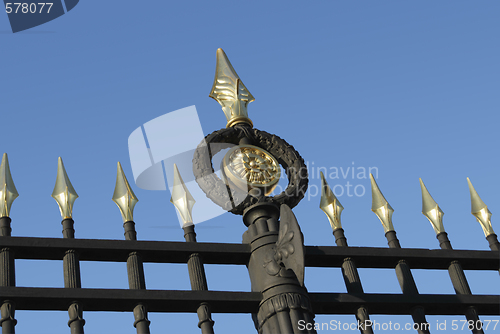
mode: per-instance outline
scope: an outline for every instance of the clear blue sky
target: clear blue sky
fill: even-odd
[[[256,101],[249,105],[249,114],[257,128],[279,135],[293,145],[309,164],[311,189],[295,211],[307,245],[335,245],[328,220],[319,207],[319,168],[378,168],[378,184],[394,210],[393,222],[403,247],[439,249],[433,229],[421,212],[420,176],[445,213],[444,224],[455,249],[490,250],[480,227],[471,214],[466,176],[470,178],[479,194],[493,213],[493,226],[499,234],[500,200],[498,190],[500,183],[498,147],[500,64],[500,3],[492,1],[358,1],[216,2],[83,0],[69,13],[38,27],[13,35],[6,15],[0,15],[1,62],[0,107],[2,136],[0,153],[8,152],[12,174],[20,196],[14,203],[11,211],[13,236],[62,237],[59,212],[56,202],[50,197],[55,183],[58,156],[62,157],[71,180],[80,197],[74,205],[76,238],[123,239],[122,219],[112,199],[118,160],[131,182],[132,176],[127,144],[129,134],[145,122],[172,111],[196,104],[205,135],[226,126],[220,106],[208,96],[213,81],[216,49],[222,47]],[[331,186],[350,184],[366,191],[363,196],[338,196],[345,209],[341,219],[350,245],[387,247],[382,226],[371,210],[370,179],[339,175],[328,179]],[[139,240],[182,241],[183,236],[167,191],[146,191],[132,185],[139,200],[134,214]],[[62,262],[16,260],[17,286],[63,287]],[[125,263],[81,263],[82,285],[88,288],[128,288]],[[66,312],[16,312],[18,334],[69,333]],[[227,213],[197,226],[198,241],[239,243],[245,229],[240,217]],[[185,265],[145,264],[146,282],[149,289],[191,289]],[[250,291],[249,281],[245,266],[211,266],[206,266],[209,289]],[[134,333],[132,313],[84,313],[86,333]],[[199,333],[196,314],[151,314],[152,333]],[[346,292],[340,270],[307,268],[305,282],[309,291]],[[400,293],[394,270],[365,270],[359,270],[365,292]],[[447,271],[413,271],[420,293],[454,293]],[[213,315],[217,334],[255,334],[250,315]],[[465,272],[474,294],[500,294],[499,272]],[[411,316],[371,316],[376,321],[411,322]],[[333,320],[354,323],[354,316],[317,316],[318,323]],[[433,331],[449,334],[451,320],[465,317],[427,317],[431,325],[448,320],[448,331]]]

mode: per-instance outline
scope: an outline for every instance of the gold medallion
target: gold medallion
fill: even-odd
[[[240,145],[234,147],[227,152],[223,159],[221,168],[227,181],[229,181],[240,189],[247,191],[254,189],[258,189],[267,196],[275,189],[279,181],[281,173],[280,167],[276,159],[268,152],[256,146],[250,145]]]

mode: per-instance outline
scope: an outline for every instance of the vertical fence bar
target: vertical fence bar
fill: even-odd
[[[127,268],[129,287],[131,289],[146,289],[145,278],[142,258],[138,252],[132,252],[128,254],[127,263]],[[134,327],[136,328],[137,334],[150,334],[150,322],[148,318],[147,306],[143,303],[139,303],[133,308],[134,320]],[[137,240],[137,234],[135,228],[135,223],[132,221],[126,221],[124,224],[124,234],[126,240]]]
[[[62,230],[63,238],[68,239],[74,239],[75,234],[74,225],[74,221],[72,218],[72,213],[73,205],[78,196],[67,174],[61,156],[58,159],[58,166],[55,186],[51,196],[55,199],[59,207],[62,219]],[[64,284],[65,288],[77,289],[81,288],[79,257],[78,253],[74,249],[67,250],[63,258],[63,268]],[[73,301],[68,308],[68,312],[69,318],[68,325],[72,334],[84,334],[83,328],[84,324],[82,305],[77,301]]]
[[[448,268],[449,275],[456,293],[456,294],[467,295],[472,295],[467,279],[459,261],[452,261]],[[476,308],[473,305],[467,308],[465,315],[469,325],[469,329],[475,334],[483,334],[482,325],[479,325],[480,321]],[[439,241],[441,249],[452,250],[451,242],[449,240],[446,232],[441,232],[436,236]]]
[[[7,237],[11,237],[11,220],[9,212],[13,202],[19,195],[13,181],[9,166],[8,157],[4,152],[0,166],[0,236]],[[13,250],[7,247],[0,249],[0,286],[15,286],[15,259]],[[0,324],[3,334],[14,334],[17,321],[14,317],[15,315],[15,306],[13,301],[7,300],[3,300],[0,310]]]
[[[6,287],[7,286],[15,286],[15,260],[13,251],[9,248],[2,248],[0,251],[0,286]],[[15,304],[9,300],[4,300],[0,308],[1,319],[0,320],[0,325],[2,328],[2,334],[14,334],[17,321],[14,317],[15,315]],[[11,237],[11,217],[4,217],[0,217],[0,236],[5,237]]]
[[[395,268],[397,278],[401,289],[404,295],[418,295],[419,293],[409,266],[405,260],[401,259]],[[429,334],[430,325],[427,321],[425,315],[425,311],[423,307],[418,305],[411,309],[411,315],[415,325],[419,327],[415,328],[419,334]],[[395,231],[388,231],[385,235],[390,248],[402,249]]]
[[[492,251],[500,251],[500,242],[499,242],[496,234],[494,233],[491,234],[486,237],[486,238],[489,243],[489,246]]]
[[[194,199],[190,193],[183,180],[176,164],[174,162],[174,184],[170,201],[177,209],[182,219],[182,226],[184,233],[185,242],[197,242],[192,216],[192,209],[195,203]],[[208,290],[204,268],[201,257],[198,253],[192,253],[187,262],[192,291]],[[197,313],[199,321],[198,326],[201,330],[203,334],[214,334],[213,326],[214,322],[211,318],[211,311],[208,303],[201,303],[197,310]]]
[[[197,252],[190,255],[187,263],[190,278],[191,288],[196,291],[204,290],[208,290],[205,272],[201,257]],[[201,303],[197,310],[199,321],[198,326],[201,330],[202,334],[214,334],[214,322],[211,318],[211,311],[208,303]],[[197,242],[195,230],[193,224],[183,226],[185,242]]]
[[[73,249],[66,251],[63,260],[64,282],[65,288],[81,288],[81,281],[79,261],[79,254]],[[85,321],[83,318],[83,309],[81,304],[77,301],[73,301],[68,309],[69,318],[68,325],[70,328],[71,334],[84,334],[84,329]],[[74,222],[72,218],[67,218],[62,220],[63,231],[62,229],[63,238],[70,239],[74,239],[75,233],[74,226]]]
[[[117,205],[120,210],[123,222],[125,240],[137,241],[137,234],[135,228],[135,223],[133,219],[133,211],[138,199],[132,190],[123,170],[120,162],[117,163],[117,175],[114,193],[112,199]],[[145,278],[142,258],[138,252],[130,252],[127,259],[127,272],[129,285],[129,289],[146,289]],[[147,316],[148,315],[147,306],[143,303],[139,302],[133,309],[134,320],[133,324],[138,334],[150,334],[150,322]]]
[[[332,191],[327,182],[322,171],[321,170],[322,190],[320,204],[320,209],[324,211],[328,218],[333,231],[336,245],[340,247],[349,247],[341,223],[341,213],[344,209]],[[352,294],[364,294],[358,271],[355,263],[352,258],[344,258],[341,268],[347,291]],[[358,327],[362,334],[373,334],[373,330],[368,311],[364,306],[360,305],[357,310],[355,315],[358,322]]]
[[[443,224],[443,219],[444,213],[430,194],[422,180],[423,179],[419,179],[422,193],[422,213],[428,219],[436,234],[441,249],[449,250],[453,249],[449,240]],[[470,295],[472,294],[465,275],[459,261],[452,261],[448,268],[448,272],[456,293],[457,294],[466,295]],[[465,315],[468,321],[469,329],[475,334],[480,334],[484,333],[475,306],[471,306],[466,310]]]
[[[385,234],[389,247],[400,249],[401,247],[392,222],[392,214],[394,210],[385,198],[379,188],[372,174],[370,173],[371,186],[372,192],[372,210],[379,218],[384,228]],[[409,266],[404,259],[400,259],[395,268],[396,273],[403,295],[418,295],[419,293]],[[428,334],[430,326],[425,317],[425,312],[423,307],[417,305],[409,311],[414,323],[414,325],[419,334]]]
[[[344,258],[341,268],[347,291],[352,294],[363,294],[364,292],[356,265],[352,258]],[[368,310],[362,305],[358,307],[355,315],[358,322],[360,331],[363,334],[373,334],[371,323]],[[333,232],[337,246],[342,247],[348,247],[348,244],[342,228],[336,228]]]

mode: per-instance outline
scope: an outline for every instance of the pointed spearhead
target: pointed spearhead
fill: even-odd
[[[170,201],[177,209],[183,221],[183,226],[193,224],[192,213],[192,209],[196,201],[194,199],[187,188],[183,181],[176,164],[174,164],[174,183],[173,187],[172,194]]]
[[[437,234],[441,233],[445,231],[443,224],[443,217],[444,213],[439,206],[434,200],[428,191],[421,178],[419,178],[421,187],[422,195],[422,213],[427,217],[436,233]]]
[[[227,119],[227,128],[231,127],[238,123],[246,123],[253,127],[252,121],[248,118],[247,105],[255,99],[245,86],[232,66],[223,50],[220,47],[217,51],[217,59],[216,72],[212,89],[209,97],[213,98],[221,105]]]
[[[484,202],[483,202],[474,188],[468,177],[467,178],[468,184],[470,192],[471,200],[471,212],[476,218],[479,223],[480,223],[486,237],[494,233],[491,222],[491,213]]]
[[[341,221],[341,213],[344,208],[343,207],[332,191],[325,179],[323,172],[319,172],[321,173],[322,186],[322,190],[320,204],[320,209],[324,211],[328,218],[330,222],[333,231],[337,229],[342,228]]]
[[[63,220],[68,218],[72,218],[72,211],[73,205],[75,201],[78,196],[69,179],[63,164],[62,158],[60,156],[58,162],[58,168],[56,182],[52,195],[52,196],[56,201],[58,203],[61,214]]]
[[[19,195],[14,184],[10,171],[7,154],[4,152],[0,168],[0,217],[8,217],[10,214],[10,209],[13,202]]]
[[[118,162],[117,169],[117,174],[116,183],[112,200],[116,203],[119,208],[124,222],[133,221],[133,211],[138,199],[131,188],[121,166],[120,162]]]
[[[383,226],[385,233],[389,231],[395,231],[392,223],[392,215],[394,211],[393,209],[383,195],[378,186],[372,174],[370,173],[371,186],[372,194],[372,211],[377,215],[381,222]]]

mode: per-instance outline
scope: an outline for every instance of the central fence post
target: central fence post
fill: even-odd
[[[285,268],[276,263],[275,257],[280,228],[278,220],[280,212],[277,206],[269,203],[258,203],[248,208],[243,215],[243,220],[248,229],[243,235],[243,242],[251,244],[251,254],[248,266],[252,291],[262,292],[263,297],[257,314],[253,314],[255,325],[259,333],[268,334],[317,333],[314,329],[314,316],[307,291],[299,282],[296,276],[292,271]],[[300,238],[300,235],[292,235],[292,237]]]

